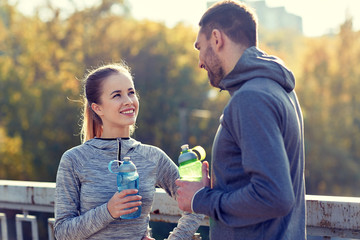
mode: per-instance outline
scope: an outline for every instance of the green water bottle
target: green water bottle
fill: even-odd
[[[201,181],[202,177],[202,165],[201,160],[205,159],[206,155],[205,151],[201,146],[197,146],[189,150],[189,146],[190,145],[186,144],[181,146],[182,150],[178,159],[180,179],[183,180],[188,181],[197,182]]]

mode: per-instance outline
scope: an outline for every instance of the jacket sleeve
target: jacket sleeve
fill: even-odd
[[[102,229],[112,221],[113,219],[107,209],[107,204],[101,205],[81,215],[80,214],[80,190],[81,184],[77,174],[77,167],[74,161],[74,156],[73,156],[67,152],[62,156],[59,166],[56,179],[55,202],[55,225],[54,227],[56,239],[60,240],[64,239],[68,240],[77,239],[84,239],[92,235]]]
[[[176,192],[178,188],[175,183],[175,180],[179,178],[178,167],[174,163],[165,153],[160,150],[161,154],[158,168],[157,185],[165,190],[175,201],[177,197]],[[176,226],[173,231],[169,236],[168,240],[186,240],[191,239],[196,232],[205,216],[201,214],[196,214],[183,212],[182,216],[179,220]]]
[[[295,198],[290,175],[289,162],[283,140],[281,126],[283,109],[280,102],[275,98],[267,94],[251,91],[247,91],[237,95],[234,95],[232,101],[224,112],[224,121],[228,121],[222,123],[224,130],[229,132],[241,151],[241,156],[235,159],[237,161],[242,161],[244,175],[249,176],[249,181],[247,185],[228,191],[221,189],[216,189],[204,188],[195,195],[193,201],[193,210],[197,213],[201,213],[207,215],[220,222],[230,227],[241,227],[262,222],[274,218],[287,215],[290,211],[295,202]],[[215,161],[221,161],[221,156]],[[226,178],[226,176],[216,176],[217,178],[222,177]]]

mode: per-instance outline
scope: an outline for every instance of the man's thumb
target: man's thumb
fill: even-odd
[[[202,166],[202,181],[205,186],[208,187],[210,186],[209,168],[209,163],[207,161],[203,161]]]

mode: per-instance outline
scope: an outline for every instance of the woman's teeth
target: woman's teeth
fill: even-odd
[[[126,114],[130,114],[134,112],[134,110],[128,110],[120,113]]]

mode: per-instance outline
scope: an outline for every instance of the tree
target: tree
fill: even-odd
[[[308,193],[343,195],[359,195],[357,183],[360,179],[359,174],[360,168],[359,164],[360,156],[356,147],[359,143],[359,100],[357,96],[359,91],[360,75],[355,63],[360,60],[359,34],[352,30],[351,20],[349,18],[341,27],[340,33],[336,36],[309,40],[307,54],[304,59],[303,72],[301,79],[301,90],[299,94],[304,111],[305,123],[307,170]]]
[[[35,170],[28,174],[25,180],[54,181],[59,160],[64,151],[79,144],[79,124],[81,104],[82,86],[81,80],[85,73],[85,69],[96,67],[102,64],[124,60],[132,67],[136,87],[140,93],[141,109],[136,133],[136,138],[143,142],[161,147],[176,160],[182,143],[179,125],[179,106],[185,106],[190,109],[201,109],[207,100],[208,84],[203,75],[198,75],[196,53],[192,45],[196,35],[191,28],[181,24],[169,30],[164,24],[147,21],[136,21],[125,15],[119,15],[113,12],[109,4],[118,4],[118,1],[104,1],[103,4],[75,12],[65,19],[61,19],[60,10],[48,5],[52,17],[44,21],[39,16],[29,17],[22,16],[14,7],[8,5],[5,10],[7,20],[3,18],[0,25],[5,34],[0,37],[0,50],[5,52],[0,58],[2,93],[0,97],[2,119],[0,126],[7,130],[6,135],[9,139],[18,139],[22,145],[20,153],[27,156],[26,160]],[[201,144],[210,152],[212,137],[205,128],[203,132],[193,131],[190,137],[193,144]],[[208,119],[201,119],[200,123],[210,124]],[[210,129],[216,129],[217,124]]]

